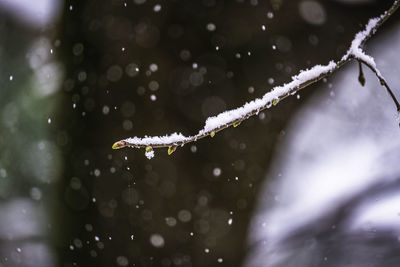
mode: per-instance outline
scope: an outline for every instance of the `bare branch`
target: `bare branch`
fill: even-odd
[[[377,68],[373,58],[367,55],[363,52],[362,47],[372,36],[377,30],[400,6],[400,1],[396,0],[389,9],[380,16],[369,20],[363,31],[357,33],[349,49],[343,57],[337,62],[332,61],[327,65],[317,65],[310,69],[301,71],[298,75],[292,77],[292,82],[283,85],[275,87],[261,98],[256,99],[243,105],[241,107],[223,112],[214,117],[210,117],[206,120],[204,128],[199,131],[196,135],[190,136],[185,136],[180,133],[174,133],[170,135],[160,136],[146,136],[142,138],[137,137],[129,138],[116,142],[111,148],[116,149],[125,147],[146,148],[147,153],[154,148],[169,147],[168,153],[171,154],[179,146],[196,141],[207,136],[213,137],[218,132],[231,126],[237,127],[243,121],[265,109],[269,108],[287,97],[296,93],[300,90],[322,79],[340,68],[346,63],[354,59],[358,61],[360,65],[360,69],[361,85],[365,80],[360,63],[362,63],[369,67],[376,75],[382,84],[386,89],[395,103],[398,111],[400,111],[400,105],[383,77]]]
[[[360,63],[360,67],[361,66],[361,62],[371,69],[376,75],[380,82],[382,86],[384,86],[391,97],[396,106],[398,112],[400,112],[400,105],[394,94],[388,85],[388,84],[384,78],[381,74],[379,70],[374,66],[366,62],[361,59],[358,59]]]

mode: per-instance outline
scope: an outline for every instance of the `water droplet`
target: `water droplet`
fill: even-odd
[[[177,224],[177,220],[173,217],[168,217],[164,219],[166,220],[165,221],[168,226],[172,227],[176,225]]]
[[[124,256],[118,256],[116,259],[117,264],[120,266],[128,266],[129,262],[128,258]]]
[[[268,82],[271,86],[274,82],[274,79],[273,78],[269,78],[268,81]]]
[[[217,167],[213,169],[213,175],[216,177],[220,176],[222,172],[223,171],[219,168]]]
[[[164,246],[165,242],[163,237],[159,234],[155,234],[151,235],[150,239],[150,243],[155,247],[159,248]]]
[[[104,107],[103,105],[102,112],[105,116],[106,115],[109,114],[110,110],[110,109],[106,104]]]
[[[153,9],[154,12],[158,12],[161,11],[162,7],[160,4],[156,4]]]
[[[154,81],[150,81],[148,85],[149,89],[152,91],[157,91],[159,88],[159,84],[158,82],[153,80]]]
[[[178,219],[183,222],[189,222],[191,220],[192,216],[190,212],[191,211],[186,210],[182,210],[180,211],[179,211],[178,215]]]
[[[156,72],[158,69],[158,65],[154,63],[150,64],[149,68],[152,72]]]
[[[209,23],[206,25],[206,29],[211,32],[216,30],[216,25],[213,23]]]

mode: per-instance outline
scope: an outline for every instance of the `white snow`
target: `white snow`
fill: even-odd
[[[371,57],[365,54],[363,50],[361,48],[362,43],[369,35],[373,34],[372,30],[373,31],[377,25],[377,24],[382,17],[383,15],[379,18],[371,18],[365,27],[365,30],[362,31],[357,33],[354,38],[349,49],[345,55],[343,56],[342,61],[344,58],[344,60],[351,56],[355,56],[354,57],[362,60],[367,63],[377,71],[378,76],[380,76],[380,72],[376,69],[376,65],[374,59]]]
[[[275,104],[283,97],[296,92],[301,85],[318,79],[322,75],[334,71],[337,67],[337,63],[330,61],[328,65],[317,65],[309,69],[300,71],[298,75],[292,77],[292,81],[281,86],[276,86],[262,97],[246,103],[241,107],[223,112],[215,116],[207,118],[204,127],[195,136],[185,136],[180,133],[174,133],[170,135],[160,136],[146,136],[143,138],[135,137],[122,140],[126,142],[131,146],[156,146],[183,145],[186,143],[216,132],[224,127],[237,121],[243,120],[252,115],[257,114],[261,110],[270,107]],[[357,33],[348,51],[341,59],[342,63],[352,57],[360,59],[371,66],[377,73],[378,77],[383,78],[376,66],[373,58],[365,54],[360,47],[365,39],[372,34],[377,25],[384,15],[380,16],[382,17],[370,19],[363,31]]]
[[[301,71],[298,75],[292,77],[292,81],[287,84],[273,88],[273,90],[262,97],[247,103],[240,107],[220,113],[217,116],[209,117],[206,121],[204,128],[199,131],[197,135],[193,136],[185,136],[180,133],[174,133],[170,135],[160,136],[146,136],[142,138],[137,137],[129,138],[122,140],[134,146],[154,146],[166,144],[173,144],[184,143],[190,140],[190,139],[199,137],[204,134],[207,134],[220,128],[237,120],[243,119],[250,114],[265,107],[270,107],[273,101],[278,99],[283,96],[288,94],[303,83],[316,78],[325,73],[332,71],[336,66],[335,62],[331,61],[328,65],[317,65],[310,69]]]
[[[168,143],[176,143],[184,141],[190,138],[185,136],[180,133],[174,133],[170,135],[160,136],[146,136],[142,138],[135,137],[122,140],[128,143],[133,144],[140,146],[154,146],[163,144]]]
[[[152,159],[155,155],[155,154],[154,150],[150,150],[152,151],[147,151],[146,150],[145,155],[148,159]]]

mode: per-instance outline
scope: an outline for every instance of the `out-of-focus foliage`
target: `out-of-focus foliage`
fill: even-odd
[[[0,77],[0,234],[0,266],[54,266],[57,258],[51,239],[58,237],[57,228],[53,219],[53,211],[57,185],[61,177],[63,162],[61,151],[63,147],[67,142],[66,133],[55,129],[53,118],[60,99],[58,92],[65,73],[63,65],[56,58],[54,54],[55,47],[52,30],[39,30],[33,25],[29,27],[18,19],[14,12],[5,5],[0,16]]]

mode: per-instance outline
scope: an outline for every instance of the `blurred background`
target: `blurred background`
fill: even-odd
[[[379,15],[391,5],[393,1],[355,0],[328,1],[240,0],[167,0],[163,1],[143,0],[0,0],[0,266],[263,266],[399,266],[400,232],[399,128],[394,105],[375,77],[365,69],[367,84],[364,88],[358,82],[358,65],[352,63],[320,82],[233,128],[219,133],[212,139],[204,139],[180,148],[169,157],[165,149],[157,149],[155,158],[147,160],[143,150],[131,149],[111,150],[114,141],[133,136],[162,135],[177,131],[189,136],[202,128],[206,118],[261,96],[275,86],[287,82],[302,69],[341,58],[354,36],[370,18]],[[373,55],[395,93],[399,96],[400,80],[398,75],[400,38],[399,14],[395,14],[368,44],[366,50]]]

